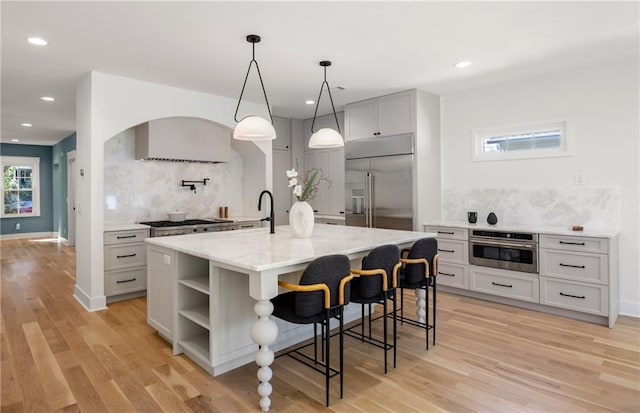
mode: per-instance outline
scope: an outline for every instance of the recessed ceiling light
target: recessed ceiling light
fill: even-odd
[[[312,105],[316,102],[313,100],[306,100],[305,103],[307,105]]]
[[[44,96],[39,98],[44,101],[51,102],[55,101],[55,98],[48,96]]]
[[[28,127],[32,127],[32,124],[28,123],[22,123],[21,126]]]
[[[19,142],[19,139],[13,138],[10,140],[13,142]]]
[[[27,40],[30,44],[38,46],[44,46],[48,45],[48,42],[45,40],[41,38],[37,37],[29,37]]]
[[[464,68],[468,67],[473,63],[469,61],[462,61],[454,64],[454,67],[460,69],[460,68]]]

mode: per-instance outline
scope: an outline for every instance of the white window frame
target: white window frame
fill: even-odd
[[[2,196],[0,200],[0,213],[2,218],[11,218],[34,217],[40,216],[40,175],[39,171],[40,157],[28,157],[0,156],[0,171],[4,172],[4,167],[12,165],[29,166],[32,168],[32,213],[25,213],[5,214],[4,201],[4,181],[2,187]]]
[[[562,157],[571,156],[566,121],[554,121],[552,122],[542,122],[530,124],[499,128],[481,129],[473,129],[472,134],[473,143],[472,146],[472,161],[492,161],[522,159],[543,158]],[[541,132],[550,130],[560,130],[560,146],[557,148],[552,148],[525,150],[498,152],[483,152],[484,145],[484,141],[488,138]]]

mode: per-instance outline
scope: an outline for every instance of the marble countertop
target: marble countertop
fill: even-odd
[[[384,244],[400,244],[409,243],[424,237],[435,237],[436,233],[430,233],[319,224],[315,224],[312,236],[307,239],[294,238],[291,226],[276,226],[275,234],[269,234],[269,229],[265,228],[173,236],[146,239],[147,243],[252,271],[261,271],[309,262],[318,257],[333,254],[348,254],[367,251]]]
[[[103,227],[104,232],[121,231],[132,230],[147,229],[151,228],[147,225],[139,224],[118,224],[104,225],[104,229]]]
[[[484,223],[471,224],[466,222],[454,221],[430,221],[422,224],[426,226],[445,226],[457,228],[503,231],[526,232],[542,234],[578,236],[606,238],[614,238],[619,234],[619,230],[600,228],[586,228],[582,231],[574,231],[569,227],[559,227],[535,225],[502,224],[499,222],[495,225],[491,225]]]

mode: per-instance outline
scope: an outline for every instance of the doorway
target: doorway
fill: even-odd
[[[67,153],[67,225],[68,232],[67,237],[67,244],[71,246],[75,245],[76,231],[76,151],[74,150]]]

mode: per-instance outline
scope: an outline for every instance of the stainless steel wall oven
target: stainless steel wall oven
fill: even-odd
[[[498,268],[509,270],[533,273],[538,273],[538,234],[513,232],[508,232],[489,230],[479,230],[469,229],[469,262],[473,265]]]

